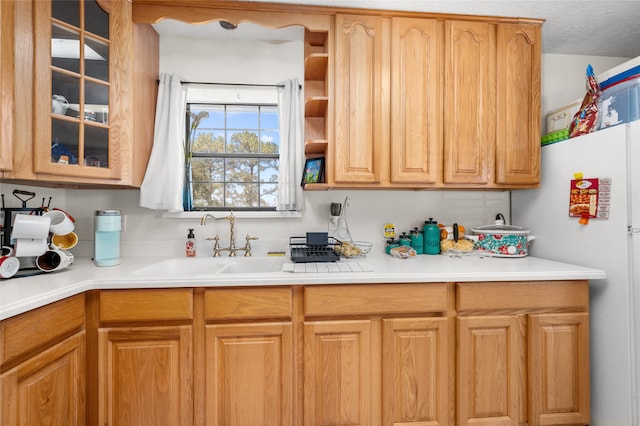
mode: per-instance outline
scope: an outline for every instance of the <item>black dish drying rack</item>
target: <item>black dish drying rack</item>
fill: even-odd
[[[0,229],[0,234],[2,234],[1,241],[3,246],[12,246],[11,241],[11,232],[13,227],[12,225],[15,213],[20,213],[41,215],[48,210],[51,201],[51,197],[49,197],[49,204],[45,207],[44,203],[45,199],[43,197],[42,205],[39,207],[27,207],[27,202],[36,196],[36,194],[32,192],[15,189],[12,194],[21,201],[21,207],[11,208],[5,206],[4,194],[2,194],[2,207],[0,210],[3,214],[3,223]],[[22,198],[24,197],[30,197],[28,198]]]
[[[324,262],[335,262],[340,260],[340,255],[335,248],[341,245],[340,241],[332,237],[328,237],[328,233],[316,232],[309,232],[306,237],[290,237],[290,247],[291,261],[297,263]]]

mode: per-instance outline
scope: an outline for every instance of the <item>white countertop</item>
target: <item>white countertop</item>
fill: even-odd
[[[531,257],[515,258],[493,258],[474,256],[453,257],[446,255],[431,256],[423,255],[407,259],[399,259],[383,254],[369,256],[359,261],[368,263],[374,271],[368,272],[315,273],[271,272],[265,273],[205,274],[190,273],[189,268],[178,274],[167,275],[152,265],[167,259],[144,257],[133,257],[122,259],[121,265],[97,268],[89,258],[77,258],[69,268],[56,272],[26,277],[17,277],[0,281],[0,320],[4,319],[89,290],[102,289],[244,286],[337,284],[436,282],[515,281],[578,280],[595,280],[605,278],[605,271]],[[209,258],[213,266],[226,258]],[[195,258],[194,262],[202,263],[204,258]],[[142,268],[150,272],[135,272]]]

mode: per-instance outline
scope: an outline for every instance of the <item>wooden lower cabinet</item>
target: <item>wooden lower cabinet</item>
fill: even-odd
[[[449,320],[444,314],[447,304],[447,285],[440,283],[427,284],[342,286],[305,289],[305,313],[326,317],[318,320],[308,319],[304,325],[304,426],[371,425],[425,425],[441,426],[450,424],[449,392],[451,388],[449,364]],[[357,316],[361,318],[330,319],[330,317]],[[386,293],[388,297],[381,297],[381,292]]]
[[[246,324],[206,325],[206,368],[205,372],[206,416],[206,425],[219,426],[246,425],[277,426],[293,426],[293,374],[293,335],[291,323],[250,323]]]
[[[514,426],[589,425],[589,288],[588,281],[508,282],[378,284],[118,290],[103,290],[73,297],[0,322],[0,426],[52,424],[259,426]]]
[[[396,319],[331,321],[306,322],[305,327],[305,425],[444,425],[448,424],[448,371],[447,318],[400,318]]]
[[[458,334],[457,361],[457,425],[513,426],[520,424],[519,380],[523,372],[521,366],[520,335],[516,316],[488,316],[486,317],[468,317],[458,318],[457,330]]]
[[[99,393],[100,403],[99,424],[104,425],[193,425],[192,375],[192,326],[162,326],[160,327],[135,327],[103,328],[98,331],[99,351]]]
[[[4,320],[0,322],[0,422],[1,426],[56,425],[85,425],[86,379],[86,364],[85,299],[84,295],[77,295]]]
[[[529,372],[530,394],[529,409],[532,425],[588,424],[590,420],[589,411],[589,364],[589,317],[587,313],[569,313],[567,314],[551,314],[531,315],[529,319]]]
[[[366,426],[372,424],[372,418],[379,417],[380,385],[376,379],[376,371],[380,372],[380,346],[372,341],[372,322],[368,320],[353,320],[349,321],[327,321],[309,322],[305,324],[305,390],[304,394],[305,426],[319,425],[326,426],[349,425]],[[376,357],[373,352],[378,352]]]
[[[193,406],[194,383],[193,356],[194,335],[193,328],[193,290],[188,288],[173,289],[105,290],[99,292],[96,309],[99,314],[99,326],[97,330],[97,359],[95,363],[97,370],[96,379],[98,415],[97,425],[194,425]]]
[[[590,418],[588,281],[566,281],[562,282],[518,283],[466,283],[457,285],[457,302],[458,306],[456,362],[456,424],[460,426],[469,425],[484,425],[501,426],[526,424],[532,426],[557,425],[588,425]]]
[[[382,320],[382,371],[383,425],[388,426],[395,425],[440,426],[448,424],[449,410],[448,402],[449,378],[448,357],[449,352],[448,333],[448,318],[396,318]]]
[[[290,287],[258,287],[254,288],[218,288],[205,290],[203,300],[204,322],[204,414],[204,424],[208,426],[298,426],[299,422],[295,419],[298,403],[295,395],[298,382],[297,365],[297,355],[300,351],[294,323],[294,289]]]
[[[85,332],[81,331],[7,371],[0,375],[0,402],[3,406],[0,410],[0,420],[2,425],[10,426],[17,425],[25,426],[34,425],[85,425]]]

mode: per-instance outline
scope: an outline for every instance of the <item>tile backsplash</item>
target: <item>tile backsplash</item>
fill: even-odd
[[[367,190],[331,190],[324,192],[305,192],[305,209],[301,216],[296,218],[258,219],[241,218],[236,220],[236,246],[242,246],[246,234],[258,237],[252,244],[254,255],[264,255],[268,250],[287,249],[290,236],[304,236],[307,231],[327,231],[329,220],[329,207],[332,202],[342,203],[349,196],[346,218],[353,239],[374,242],[374,250],[382,250],[384,245],[383,224],[390,222],[394,223],[398,232],[408,231],[432,217],[440,223],[450,224],[454,222],[470,227],[492,223],[496,213],[503,213],[509,221],[509,191],[415,191]],[[119,209],[126,217],[126,229],[122,234],[122,256],[185,256],[185,238],[189,228],[195,228],[197,256],[211,256],[213,243],[206,238],[219,234],[221,246],[228,245],[229,231],[228,221],[209,221],[206,226],[200,226],[200,218],[163,218],[161,212],[139,207],[139,190],[99,190],[55,189],[42,187],[18,186],[2,183],[0,187],[7,207],[20,206],[20,201],[11,194],[15,188],[35,192],[37,196],[29,202],[29,207],[38,207],[44,198],[52,197],[51,206],[63,209],[76,218],[76,232],[79,236],[79,244],[72,250],[75,256],[91,257],[93,252],[93,220],[95,209]]]

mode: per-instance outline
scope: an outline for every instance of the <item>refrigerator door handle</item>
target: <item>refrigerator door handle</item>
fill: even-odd
[[[640,264],[638,261],[638,254],[640,254],[640,228],[628,226],[629,236],[628,246],[629,266],[629,291],[630,329],[631,337],[630,347],[632,360],[637,360],[640,355]],[[631,424],[640,424],[640,368],[635,361],[630,364],[631,380]]]

